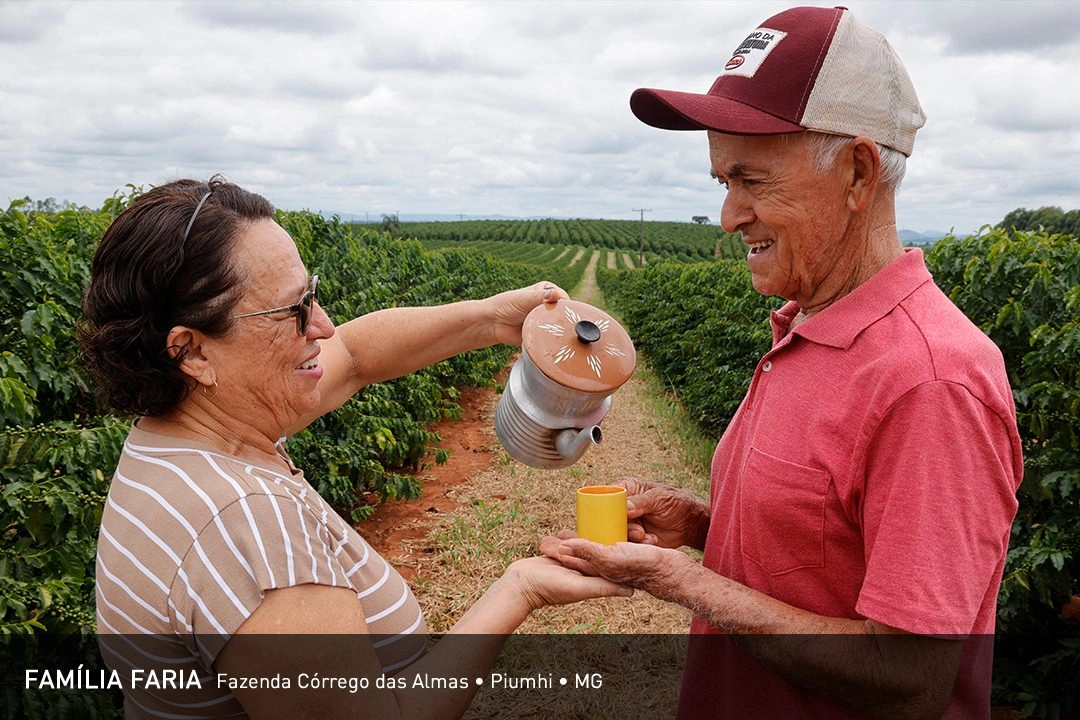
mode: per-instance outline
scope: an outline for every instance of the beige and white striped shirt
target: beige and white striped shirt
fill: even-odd
[[[384,670],[391,673],[418,658],[427,646],[426,628],[419,605],[402,577],[377,553],[319,495],[290,462],[293,473],[223,454],[209,446],[144,431],[134,424],[114,475],[102,517],[96,567],[97,624],[104,660],[127,678],[130,668],[162,666],[205,678],[201,690],[124,689],[127,717],[237,717],[243,711],[227,689],[219,689],[213,681],[212,665],[220,649],[259,605],[266,590],[310,583],[349,588],[356,592]]]

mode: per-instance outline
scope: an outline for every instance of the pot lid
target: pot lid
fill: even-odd
[[[593,393],[610,393],[626,382],[632,374],[636,365],[636,355],[632,341],[622,326],[606,313],[586,303],[572,300],[560,300],[555,303],[545,303],[533,309],[526,318],[522,327],[523,347],[537,368],[557,384],[576,390]]]

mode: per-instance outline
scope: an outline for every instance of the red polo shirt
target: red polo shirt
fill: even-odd
[[[915,633],[946,635],[993,635],[998,591],[1023,467],[1012,397],[1000,351],[934,284],[918,249],[906,253],[849,294],[789,332],[797,308],[792,302],[772,315],[773,347],[759,362],[746,397],[718,445],[712,464],[711,522],[703,563],[714,571],[795,606],[826,616],[874,620]],[[737,716],[716,714],[718,700],[740,695],[740,688],[718,674],[723,666],[691,651],[684,683],[680,717]],[[950,717],[989,717],[989,655],[985,641],[966,653]],[[777,677],[767,696],[805,695]],[[694,618],[692,633],[716,632],[702,618]]]

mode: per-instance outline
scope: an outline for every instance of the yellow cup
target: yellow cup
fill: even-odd
[[[577,536],[608,545],[627,540],[627,495],[625,487],[606,485],[604,486],[587,486],[578,489],[576,498],[577,520]]]

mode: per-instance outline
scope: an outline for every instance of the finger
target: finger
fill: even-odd
[[[540,553],[545,556],[557,560],[559,559],[559,549],[562,543],[562,538],[558,537],[547,536],[541,539],[539,546]]]
[[[648,484],[641,481],[636,478],[630,477],[621,477],[612,484],[621,486],[627,489],[628,495],[637,495],[642,493],[649,487]]]
[[[654,491],[656,489],[648,489],[636,494],[630,495],[627,500],[628,518],[632,519],[641,517],[657,511],[660,508],[663,496]]]
[[[544,302],[552,303],[557,301],[560,299],[568,299],[569,297],[565,290],[553,283],[544,281],[542,298]]]
[[[628,540],[630,542],[649,545],[659,545],[659,539],[657,535],[647,532],[643,526],[638,524],[628,524],[627,530]]]
[[[592,576],[600,574],[588,555],[589,551],[583,548],[595,544],[577,538],[561,541],[557,544],[549,544],[545,551],[546,556],[559,562],[566,567],[576,570],[584,574]]]
[[[601,553],[611,550],[611,547],[580,538],[570,538],[562,541],[558,549],[560,562],[566,564],[565,560],[570,558],[587,563],[591,566],[596,565]]]
[[[567,568],[575,571],[583,575],[592,577],[601,575],[598,571],[592,564],[585,560],[568,554],[560,554],[552,558]]]
[[[628,499],[628,517],[634,518],[661,512],[672,502],[673,492],[670,488],[654,486],[643,490]],[[629,511],[632,504],[633,514]]]
[[[629,597],[633,595],[634,589],[631,587],[612,582],[601,577],[582,577],[580,585],[582,589],[586,591],[590,597],[612,597],[616,596]]]

